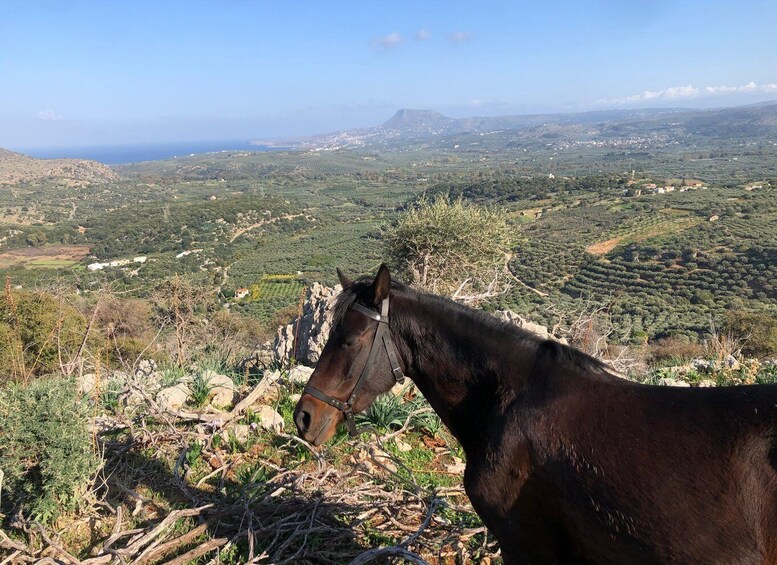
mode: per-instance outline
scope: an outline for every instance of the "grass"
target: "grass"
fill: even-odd
[[[192,404],[196,407],[199,408],[203,407],[208,402],[213,385],[210,384],[210,379],[205,377],[205,371],[201,372],[198,372],[189,383],[190,395]]]

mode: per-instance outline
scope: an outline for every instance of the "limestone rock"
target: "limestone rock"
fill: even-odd
[[[717,386],[715,382],[715,381],[708,379],[704,379],[698,383],[697,387],[702,388],[712,387],[716,387]]]
[[[135,371],[136,376],[150,377],[157,372],[158,367],[156,362],[151,359],[143,359],[138,362],[137,367]]]
[[[659,379],[658,384],[660,386],[686,387],[690,387],[690,384],[684,381],[677,379],[666,377]]]
[[[214,372],[210,370],[206,370],[202,375],[203,380],[208,383],[210,388],[209,397],[210,404],[217,407],[227,408],[233,405],[237,392],[233,381],[228,377]]]
[[[448,473],[458,474],[463,473],[466,467],[466,463],[459,457],[453,456],[453,464],[448,465],[447,464],[445,468]]]
[[[236,424],[222,430],[220,434],[223,443],[230,441],[230,433],[241,444],[245,444],[251,434],[252,431],[250,426],[246,424]]]
[[[301,365],[297,365],[290,370],[288,374],[288,379],[291,384],[302,386],[306,385],[309,379],[315,369]]]
[[[190,399],[190,392],[188,388],[185,384],[180,383],[173,386],[162,389],[156,396],[156,401],[163,409],[175,411],[181,408]]]
[[[94,373],[86,373],[78,376],[77,383],[78,389],[82,394],[87,395],[92,394],[94,390],[97,385],[97,375]]]
[[[265,405],[260,407],[255,414],[259,421],[259,426],[264,429],[276,432],[276,433],[283,432],[285,427],[285,423],[282,416],[270,406]]]
[[[317,362],[326,341],[331,328],[332,316],[332,307],[341,289],[339,285],[333,288],[327,287],[316,282],[307,289],[301,316],[288,325],[279,328],[273,346],[275,361],[281,364],[288,363],[290,359],[294,357],[298,363],[311,366]]]
[[[696,358],[690,361],[690,367],[694,370],[701,372],[710,372],[714,371],[717,367],[717,363],[713,360],[709,360],[705,359]]]

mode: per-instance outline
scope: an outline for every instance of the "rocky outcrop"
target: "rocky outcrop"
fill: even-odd
[[[312,366],[317,362],[331,328],[332,316],[332,308],[338,295],[342,289],[339,285],[333,288],[327,287],[314,282],[307,290],[301,316],[285,326],[279,328],[274,342],[272,346],[274,361],[282,366],[287,365],[292,358],[298,363],[303,365]]]
[[[79,186],[116,181],[119,177],[110,167],[95,161],[75,159],[37,159],[22,154],[0,149],[0,185],[13,185],[21,183],[48,181],[74,186]]]
[[[333,288],[314,283],[308,290],[303,306],[302,315],[287,325],[279,327],[274,342],[263,345],[253,357],[265,366],[288,366],[293,358],[298,364],[310,367],[315,365],[326,342],[332,323],[332,308],[341,290],[339,285]],[[567,339],[556,337],[544,326],[532,322],[509,310],[501,310],[494,313],[497,318],[515,325],[544,339],[550,339],[567,345]]]

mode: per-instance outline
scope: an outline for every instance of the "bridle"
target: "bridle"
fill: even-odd
[[[353,407],[357,395],[372,371],[382,344],[386,351],[395,381],[400,384],[404,382],[405,376],[400,366],[396,348],[391,338],[388,322],[389,302],[388,297],[382,300],[380,313],[374,311],[357,303],[353,303],[348,307],[378,322],[376,331],[367,361],[350,395],[346,401],[336,399],[308,384],[302,391],[316,398],[343,412],[350,436],[357,436],[360,432],[356,427],[353,411]]]

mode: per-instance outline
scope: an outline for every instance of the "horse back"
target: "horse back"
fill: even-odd
[[[552,530],[566,553],[577,555],[579,559],[605,563],[777,563],[777,385],[699,389],[658,387],[635,384],[584,366],[572,359],[563,364],[552,354],[549,363],[538,362],[533,369],[533,390],[528,390],[505,417],[506,436],[523,438],[507,461],[521,460],[524,471],[508,513],[516,520],[529,508],[522,508],[521,501],[535,500],[531,511]]]

